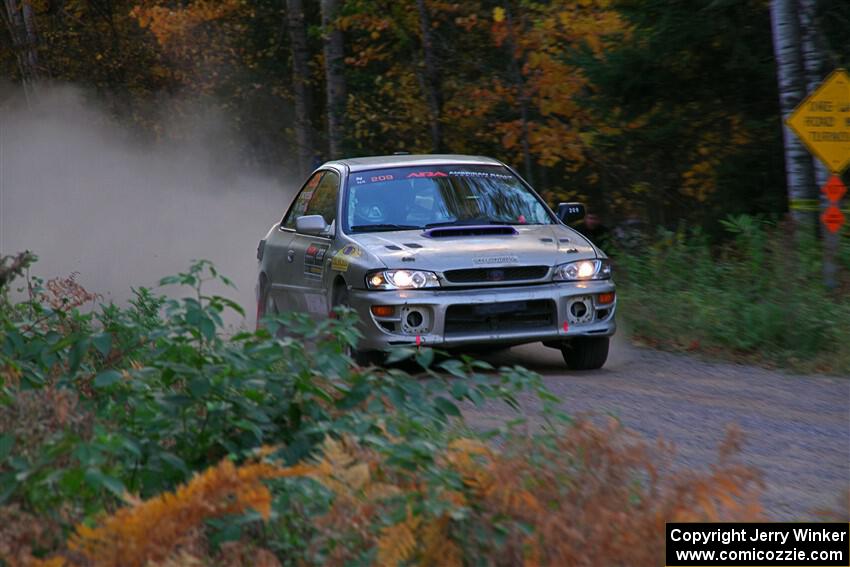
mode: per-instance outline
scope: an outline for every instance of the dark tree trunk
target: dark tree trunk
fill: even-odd
[[[529,137],[529,98],[521,68],[520,55],[517,51],[514,29],[514,22],[511,10],[506,6],[505,10],[508,32],[506,43],[510,58],[510,72],[511,80],[517,93],[520,116],[521,140],[523,156],[524,174],[526,180],[529,184],[533,184],[532,172],[533,174]]]
[[[22,81],[26,91],[32,92],[33,86],[40,78],[38,62],[37,47],[38,41],[34,16],[30,0],[3,0],[4,7],[3,18],[10,36],[15,53]]]
[[[424,70],[424,89],[429,109],[432,152],[439,153],[442,149],[441,112],[442,108],[442,95],[440,85],[439,74],[434,53],[431,28],[431,20],[425,0],[417,0],[416,3],[418,12],[423,54]]]
[[[329,159],[341,158],[343,136],[344,116],[346,101],[346,89],[343,64],[344,53],[343,36],[336,21],[338,16],[339,0],[321,0],[322,18],[326,80],[327,108],[327,127]]]
[[[310,117],[311,113],[309,55],[304,13],[302,0],[287,0],[287,21],[292,54],[292,67],[293,89],[295,108],[295,121],[294,125],[300,174],[303,176],[313,169],[313,162],[315,153],[312,128]]]
[[[814,92],[819,86],[830,70],[827,63],[826,51],[819,28],[817,18],[817,0],[799,0],[799,17],[802,41],[802,50],[805,73],[805,80],[808,94]],[[818,222],[821,229],[824,256],[823,269],[823,279],[826,286],[831,289],[835,288],[838,282],[837,253],[839,246],[839,235],[823,229]],[[824,164],[818,158],[812,157],[813,161],[815,185],[814,189],[820,197],[820,211],[825,211],[831,204],[826,196],[819,191],[826,183],[829,177],[829,172]]]

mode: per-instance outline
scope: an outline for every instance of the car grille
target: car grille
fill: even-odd
[[[552,329],[555,325],[555,305],[553,300],[538,300],[494,303],[452,305],[448,307],[445,316],[444,331],[446,336],[455,336],[473,333],[502,332]]]
[[[444,272],[445,279],[452,283],[492,283],[506,281],[514,281],[539,279],[545,276],[549,270],[548,266],[525,266],[521,267],[502,267],[461,269],[451,270]]]

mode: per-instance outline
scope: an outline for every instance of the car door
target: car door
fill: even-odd
[[[290,246],[296,234],[295,229],[295,218],[304,215],[310,200],[314,192],[326,171],[322,170],[313,174],[303,186],[285,214],[279,226],[268,236],[264,245],[264,257],[267,258],[266,271],[271,284],[270,292],[271,298],[277,311],[287,311],[296,310],[293,306],[293,286],[298,287],[301,283],[301,273],[294,268],[295,262],[294,250]]]
[[[314,318],[319,319],[326,317],[329,311],[325,286],[325,273],[330,267],[330,252],[335,232],[340,183],[340,175],[332,170],[323,170],[322,175],[309,193],[309,198],[305,198],[306,206],[303,211],[294,211],[291,226],[294,231],[296,216],[309,215],[321,215],[330,228],[327,234],[319,235],[302,234],[295,231],[287,251],[288,275],[286,304],[288,309],[310,313]]]

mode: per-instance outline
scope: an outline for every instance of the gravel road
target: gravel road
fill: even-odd
[[[836,508],[850,486],[850,377],[792,375],[750,366],[705,361],[698,358],[635,347],[618,338],[612,349],[608,364],[598,372],[566,372],[559,352],[539,345],[516,347],[483,358],[495,365],[521,365],[543,374],[547,386],[563,400],[562,409],[571,414],[616,415],[625,426],[651,438],[661,437],[675,444],[677,465],[701,468],[714,461],[716,449],[728,424],[736,424],[744,431],[746,440],[741,460],[762,470],[766,484],[764,504],[770,517],[780,522],[813,518],[817,509]],[[515,413],[499,408],[466,412],[470,423],[489,426]]]

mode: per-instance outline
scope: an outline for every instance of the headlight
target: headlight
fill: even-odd
[[[385,290],[406,289],[414,289],[436,287],[440,287],[439,281],[435,273],[427,271],[413,270],[385,270],[387,271],[375,272],[366,276],[366,282],[369,289]]]
[[[559,265],[555,267],[553,278],[556,281],[571,281],[594,280],[610,279],[612,270],[609,260],[583,260]]]

